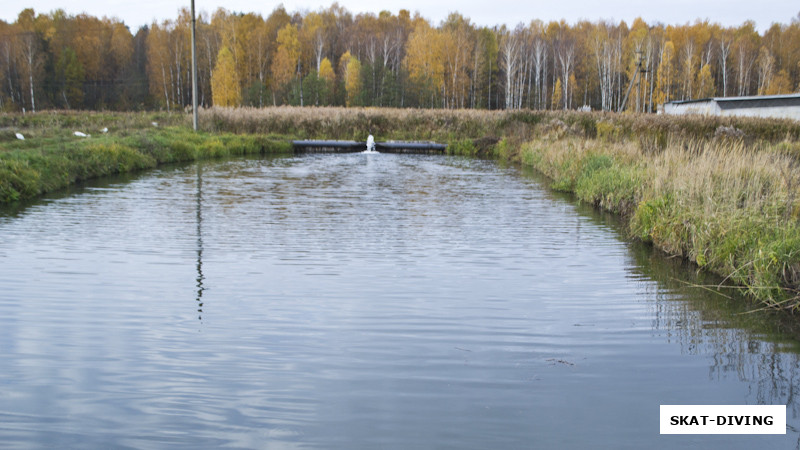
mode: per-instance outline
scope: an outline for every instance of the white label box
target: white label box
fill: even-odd
[[[660,405],[660,434],[786,434],[786,405]]]

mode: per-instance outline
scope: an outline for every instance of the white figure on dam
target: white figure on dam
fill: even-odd
[[[366,151],[369,152],[374,152],[375,150],[375,144],[373,136],[370,134],[367,139],[366,146]]]

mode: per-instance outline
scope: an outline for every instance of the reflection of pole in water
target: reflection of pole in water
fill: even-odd
[[[197,262],[196,266],[197,270],[197,276],[196,280],[197,294],[196,300],[197,304],[198,318],[202,322],[202,312],[203,302],[202,298],[204,289],[203,284],[204,276],[202,270],[202,257],[203,251],[202,228],[202,168],[198,163],[197,170],[197,183],[196,206],[197,241]]]

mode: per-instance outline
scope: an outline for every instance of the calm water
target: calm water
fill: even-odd
[[[769,313],[742,314],[748,306],[690,285],[711,284],[680,263],[623,240],[614,221],[546,190],[531,176],[485,161],[434,156],[352,154],[233,160],[159,170],[126,180],[112,180],[0,214],[0,448],[477,448],[798,448],[800,367],[796,326]],[[787,436],[659,436],[659,404],[787,404]]]

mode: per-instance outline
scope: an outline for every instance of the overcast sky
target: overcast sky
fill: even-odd
[[[496,25],[505,24],[511,27],[520,22],[526,23],[535,18],[545,21],[565,19],[572,24],[583,18],[594,22],[600,19],[624,20],[630,24],[635,17],[642,17],[649,23],[682,24],[706,19],[727,26],[740,24],[747,20],[753,20],[762,32],[775,22],[787,24],[800,13],[800,2],[796,0],[644,0],[554,0],[543,1],[493,0],[467,0],[444,2],[432,0],[339,0],[339,4],[353,13],[388,10],[395,14],[401,9],[409,9],[412,14],[416,11],[436,25],[452,11],[457,11],[479,25]],[[6,6],[0,9],[0,18],[11,23],[23,8],[30,7],[40,14],[61,8],[72,14],[84,12],[97,17],[117,17],[123,21],[135,32],[137,28],[153,21],[176,18],[179,8],[190,5],[190,0],[71,0],[24,0],[18,3],[5,2]],[[196,10],[210,13],[222,6],[231,11],[242,12],[256,12],[266,16],[281,3],[247,0],[195,0]],[[306,0],[287,0],[282,3],[288,12],[318,10],[330,6],[334,1]]]

